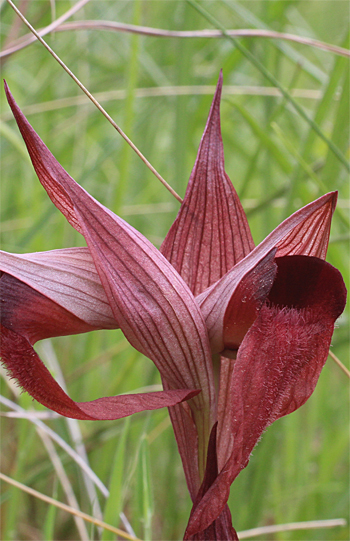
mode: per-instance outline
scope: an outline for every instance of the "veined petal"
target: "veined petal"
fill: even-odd
[[[221,513],[228,499],[230,485],[241,470],[247,465],[251,452],[266,428],[277,419],[293,411],[303,405],[313,392],[322,368],[327,358],[335,321],[343,311],[346,299],[346,289],[339,271],[319,258],[303,256],[290,256],[276,259],[278,270],[277,277],[269,296],[269,302],[261,308],[259,315],[245,337],[238,351],[231,378],[232,435],[235,442],[231,456],[220,472],[216,480],[204,496],[194,512],[189,525],[189,533],[193,534],[197,532],[196,523],[208,525]],[[289,287],[294,291],[294,295],[289,295]]]
[[[91,255],[87,248],[72,248],[45,252],[41,252],[23,255],[0,252],[0,270],[14,277],[60,306],[93,328],[100,328],[109,329],[118,328],[118,324],[114,318]],[[35,306],[30,306],[27,301],[25,309],[32,309],[35,313]],[[22,303],[23,309],[23,301],[18,294],[17,301]],[[7,292],[3,289],[2,295],[6,298]],[[15,303],[17,297],[13,296],[13,300]]]
[[[78,419],[91,420],[107,420],[118,419],[141,411],[152,410],[172,405],[195,396],[199,391],[195,390],[177,390],[100,398],[94,401],[77,403],[70,399],[53,378],[26,338],[1,325],[1,359],[11,376],[16,379],[22,388],[43,405],[64,416]]]
[[[274,260],[276,249],[273,248],[257,262],[254,260],[254,266],[248,264],[249,256],[240,262],[215,284],[196,298],[205,319],[211,345],[212,353],[220,353],[226,350],[237,350],[246,333],[254,321],[272,286],[276,271]]]
[[[86,240],[100,274],[102,282],[114,314],[127,338],[134,347],[152,359],[156,364],[163,376],[173,388],[199,388],[207,397],[210,389],[211,355],[205,326],[198,307],[187,286],[169,263],[150,242],[130,226],[112,214],[103,213],[94,201],[82,196],[76,204]]]
[[[129,342],[137,349],[152,359],[172,389],[201,389],[201,394],[192,401],[191,406],[200,417],[207,433],[210,428],[210,419],[215,408],[215,400],[210,349],[205,325],[196,301],[187,286],[172,266],[145,237],[94,199],[69,176],[53,156],[27,121],[7,89],[8,99],[40,180],[52,200],[73,226],[84,235],[114,316]]]
[[[185,401],[169,408],[169,413],[182,462],[185,476],[188,488],[192,501],[194,501],[201,484],[200,479],[198,459],[198,435],[196,426],[189,406]],[[170,387],[164,379],[162,379],[164,391]]]
[[[4,273],[0,279],[0,290],[1,308],[0,319],[3,326],[14,331],[27,339],[32,344],[39,340],[56,336],[62,336],[89,332],[101,328],[90,325],[47,297],[43,295],[23,282],[13,276]]]
[[[246,284],[242,283],[242,292],[249,288],[249,271],[254,276],[254,269],[264,270],[264,260],[267,265],[266,270],[267,272],[269,257],[277,247],[276,256],[283,255],[292,255],[296,252],[305,255],[312,255],[313,251],[322,252],[325,246],[324,240],[328,235],[324,232],[329,231],[331,217],[337,197],[337,192],[331,192],[312,202],[296,212],[284,221],[251,252],[222,278],[218,282],[195,298],[201,307],[208,328],[211,344],[215,351],[223,351],[219,349],[224,343],[225,349],[229,349],[236,344],[241,334],[239,328],[241,323],[235,320],[241,310],[239,302],[235,302],[235,293],[239,301],[239,282],[246,276]],[[253,313],[248,302],[243,314],[247,321],[252,318]],[[226,312],[231,295],[233,309]],[[270,267],[270,280],[273,275]],[[238,326],[236,335],[234,325]],[[265,286],[268,287],[268,279]],[[240,294],[243,300],[244,294]],[[225,345],[225,336],[227,341]]]
[[[305,206],[297,211],[285,220],[273,231],[255,248],[254,252],[262,254],[267,252],[273,247],[277,247],[276,257],[281,257],[287,255],[306,255],[319,257],[323,260],[327,249],[329,232],[332,217],[337,199],[337,192],[330,192]]]
[[[231,268],[254,248],[254,244],[245,214],[236,192],[224,168],[224,157],[220,123],[220,105],[222,86],[222,73],[221,73],[194,167],[192,171],[184,199],[177,217],[161,247],[161,251],[176,269],[196,296],[217,281]]]
[[[218,420],[217,441],[217,453],[218,469],[220,472],[232,454],[234,441],[231,426],[232,428],[232,416],[233,414],[231,402],[231,382],[234,365],[232,358],[226,358],[222,356],[220,358],[220,374],[218,400],[218,412],[217,416]]]
[[[35,170],[41,183],[55,206],[60,210],[67,220],[78,232],[82,233],[82,229],[75,211],[74,205],[66,188],[73,179],[68,174],[54,157],[29,123],[16,103],[10,91],[6,81],[4,81],[5,92],[7,99],[26,145]]]
[[[280,224],[265,240],[267,243],[274,242],[273,238],[280,238],[282,233],[283,237],[277,241],[276,245],[278,249],[276,256],[281,257],[288,255],[303,255],[314,256],[322,259],[326,258],[330,232],[331,221],[337,202],[337,192],[331,192],[304,207]],[[323,205],[316,204],[324,198]],[[294,227],[290,228],[291,223],[295,223]],[[304,217],[301,221],[299,217]],[[310,215],[310,208],[312,211]]]

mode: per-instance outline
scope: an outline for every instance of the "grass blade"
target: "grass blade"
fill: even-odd
[[[328,146],[345,168],[350,172],[350,165],[348,161],[336,145],[328,138],[314,121],[305,112],[302,107],[298,104],[287,90],[279,82],[251,52],[239,43],[239,41],[228,34],[227,33],[225,27],[205,9],[196,2],[196,0],[187,0],[190,4],[206,18],[210,22],[224,34],[235,46],[274,86],[278,87],[284,97],[294,108],[298,113],[312,128],[317,134]]]
[[[120,536],[124,539],[127,539],[131,541],[141,541],[141,540],[128,534],[117,528],[115,528],[89,515],[71,507],[62,503],[35,490],[21,483],[20,483],[1,473],[0,474],[0,479],[25,492],[45,502],[71,514],[72,515],[79,517],[88,522],[97,526],[107,529],[115,534]]]
[[[176,199],[181,203],[182,199],[171,187],[148,161],[130,139],[116,123],[87,89],[74,74],[64,63],[54,51],[53,51],[22,14],[13,3],[12,0],[6,0],[26,25],[36,37],[61,66],[88,97],[100,111],[110,123],[129,145],[140,158],[152,172]]]
[[[119,440],[114,459],[114,463],[112,468],[109,486],[109,496],[106,502],[104,513],[104,522],[105,522],[117,527],[120,521],[120,514],[122,510],[123,495],[122,490],[123,480],[125,469],[125,456],[126,444],[130,423],[130,418],[127,418],[124,423],[124,426]],[[104,530],[101,539],[103,541],[113,541],[114,537],[109,530]]]

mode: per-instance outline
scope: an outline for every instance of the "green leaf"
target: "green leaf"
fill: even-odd
[[[286,156],[278,147],[271,136],[267,131],[263,129],[250,113],[242,106],[238,103],[232,102],[234,106],[248,123],[254,133],[261,142],[266,148],[269,152],[275,161],[280,167],[284,173],[288,174],[292,171],[292,166],[290,162]]]
[[[122,511],[123,499],[123,482],[125,471],[125,453],[126,445],[130,424],[130,416],[124,420],[124,426],[115,452],[109,485],[109,496],[106,502],[103,519],[106,523],[116,527],[119,527],[120,517],[120,512]],[[115,534],[107,530],[103,530],[101,541],[113,541],[115,538]]]

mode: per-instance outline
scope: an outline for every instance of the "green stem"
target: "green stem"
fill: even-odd
[[[137,85],[138,71],[139,36],[134,34],[131,36],[131,52],[128,72],[127,95],[125,105],[125,116],[124,120],[125,126],[125,132],[129,134],[131,139],[133,129],[134,115],[135,89]],[[130,147],[126,144],[122,144],[122,158],[120,163],[118,189],[116,196],[115,212],[119,215],[123,201],[129,178],[131,157]],[[142,5],[140,0],[135,0],[134,9],[133,24],[140,24],[141,14],[141,7]]]

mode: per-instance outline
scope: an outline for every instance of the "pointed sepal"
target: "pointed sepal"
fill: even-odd
[[[224,168],[224,157],[220,123],[220,105],[222,86],[222,74],[221,72],[194,167],[191,174],[185,196],[177,217],[161,247],[161,251],[176,269],[196,296],[217,281],[231,268],[254,248],[254,244],[245,214],[236,192]]]
[[[212,406],[215,401],[210,348],[205,325],[200,310],[191,292],[174,268],[146,238],[116,215],[98,202],[73,180],[57,161],[23,115],[7,88],[8,100],[26,144],[35,169],[42,184],[54,203],[76,229],[84,235],[114,317],[130,343],[138,350],[154,361],[162,376],[168,383],[171,389],[201,389],[200,393],[191,402],[194,414],[200,416],[208,432]]]
[[[91,255],[87,248],[71,248],[26,254],[12,254],[0,251],[0,270],[7,274],[6,283],[3,277],[0,283],[1,289],[2,309],[17,313],[17,323],[21,320],[18,310],[29,320],[29,314],[33,321],[39,323],[37,316],[39,312],[35,304],[35,299],[42,303],[41,296],[47,299],[47,314],[41,309],[43,317],[40,323],[43,333],[47,335],[45,327],[51,323],[47,315],[52,310],[58,312],[60,307],[86,324],[88,330],[118,328],[118,324],[114,318]],[[60,333],[58,325],[56,333],[50,336],[76,333]]]
[[[273,264],[273,256],[279,257],[283,254],[290,256],[297,254],[312,256],[314,252],[320,253],[325,246],[324,241],[328,238],[325,232],[329,231],[331,219],[337,197],[337,192],[331,192],[312,202],[296,212],[284,221],[253,250],[218,281],[196,298],[201,308],[208,330],[213,352],[222,352],[227,355],[230,350],[237,349],[242,339],[257,315],[258,310],[271,288],[275,271]]]

